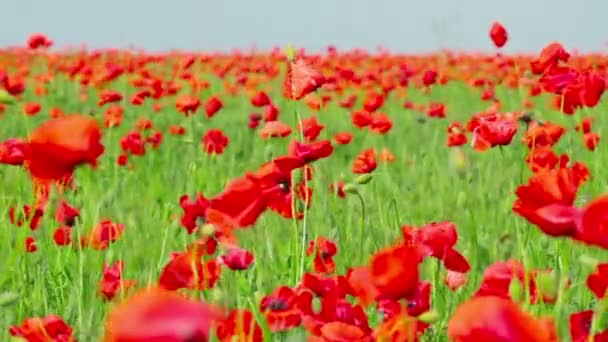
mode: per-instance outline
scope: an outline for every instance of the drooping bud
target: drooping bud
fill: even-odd
[[[359,184],[363,185],[368,183],[372,180],[373,176],[372,174],[363,174],[359,176],[355,179],[355,181],[358,185]]]

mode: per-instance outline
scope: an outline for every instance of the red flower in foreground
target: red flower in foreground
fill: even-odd
[[[8,328],[11,336],[21,338],[28,342],[67,342],[76,341],[72,328],[60,317],[56,315],[49,315],[42,318],[28,318],[24,320],[20,326],[14,325]]]
[[[553,42],[544,47],[541,52],[539,58],[531,62],[531,69],[534,74],[542,74],[557,66],[560,61],[567,62],[570,56],[570,54],[565,50],[561,44],[557,42]]]
[[[467,300],[458,307],[450,320],[448,326],[448,335],[452,341],[459,342],[502,341],[553,342],[558,341],[555,326],[551,320],[535,318],[524,311],[513,301],[497,297],[491,296],[487,297],[477,297]]]
[[[450,147],[459,146],[463,145],[467,143],[467,137],[463,125],[459,122],[453,122],[447,127],[448,137],[447,146]]]
[[[31,237],[27,237],[25,241],[25,246],[26,252],[31,253],[33,253],[37,251],[38,249],[35,238],[30,236]]]
[[[489,34],[494,44],[497,48],[499,48],[503,47],[506,43],[508,39],[508,36],[507,31],[502,24],[498,22],[494,22],[491,27],[490,30]]]
[[[351,168],[353,173],[359,174],[363,174],[370,173],[375,170],[377,166],[376,155],[376,151],[373,149],[367,149],[359,154],[354,160]]]
[[[370,265],[371,277],[374,285],[378,292],[378,298],[385,299],[399,300],[410,296],[416,289],[418,283],[419,269],[419,265],[422,260],[420,251],[417,246],[400,245],[388,247],[374,254],[370,261]]]
[[[604,342],[608,341],[608,330],[598,333],[593,336],[590,336],[591,332],[591,328],[593,324],[594,314],[593,310],[587,310],[579,312],[570,315],[569,320],[569,324],[570,334],[572,342],[586,342],[590,341],[599,342]]]
[[[307,144],[301,143],[295,140],[290,143],[289,148],[289,155],[294,156],[302,159],[306,163],[310,163],[316,161],[320,159],[329,157],[333,152],[333,147],[329,140],[325,140]]]
[[[222,154],[224,150],[227,146],[229,142],[229,137],[225,136],[222,130],[218,129],[211,129],[206,132],[203,138],[203,142],[204,150],[207,154]]]
[[[548,146],[552,146],[557,143],[567,130],[564,127],[550,122],[545,122],[542,124],[534,121],[529,125],[524,137],[524,141],[529,148],[535,147]]]
[[[99,284],[99,293],[103,296],[105,300],[111,300],[117,295],[119,291],[125,291],[136,284],[133,280],[123,280],[122,277],[123,263],[121,260],[117,260],[111,266],[104,262],[103,270],[102,279]]]
[[[106,321],[104,342],[121,342],[125,341],[140,342],[152,341],[183,342],[207,342],[212,334],[212,328],[215,323],[223,318],[219,310],[203,302],[187,298],[177,293],[157,288],[151,288],[140,291],[121,304],[117,306],[110,312]]]
[[[42,180],[57,180],[72,173],[77,166],[87,163],[93,166],[97,166],[97,160],[104,150],[101,140],[101,129],[95,120],[86,116],[78,115],[69,115],[47,121],[34,130],[30,136],[26,151],[26,165],[33,177]]]
[[[583,136],[584,143],[586,148],[591,151],[594,151],[599,143],[600,139],[599,135],[595,133],[585,133]]]
[[[598,298],[604,298],[608,293],[608,263],[598,264],[596,271],[588,276],[586,282],[588,287],[594,294]]]
[[[245,342],[263,342],[263,331],[260,325],[256,321],[254,316],[250,310],[238,310],[238,309],[230,312],[226,318],[218,322],[216,332],[218,339],[222,342],[231,342],[235,340]]]
[[[293,61],[289,61],[287,65],[287,70],[284,83],[283,92],[284,96],[289,99],[298,100],[302,99],[305,96],[315,91],[324,84],[325,80],[323,75],[312,67],[302,58],[297,58]]]
[[[58,246],[66,246],[70,244],[72,240],[71,236],[71,232],[72,228],[68,226],[61,226],[56,229],[53,234],[53,239]]]
[[[545,233],[552,236],[569,235],[574,233],[574,227],[571,221],[562,222],[547,217],[547,213],[539,212],[540,209],[556,204],[568,207],[573,204],[579,187],[585,182],[588,177],[588,171],[582,164],[576,163],[571,167],[560,167],[556,169],[551,169],[541,170],[535,174],[529,179],[528,184],[519,186],[516,190],[516,194],[518,198],[513,205],[513,211],[539,227]]]
[[[267,296],[262,299],[260,305],[260,310],[265,316],[270,330],[275,332],[287,330],[300,326],[302,319],[302,314],[297,307],[298,301],[298,295],[294,290],[288,287],[281,286]]]

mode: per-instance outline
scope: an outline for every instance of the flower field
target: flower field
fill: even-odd
[[[126,50],[74,51],[54,50],[51,38],[33,34],[22,47],[0,49],[0,341],[100,341],[113,342],[276,341],[608,341],[608,153],[603,137],[608,54],[578,54],[554,41],[536,53],[509,55],[499,51],[509,41],[506,29],[496,22],[488,32],[497,52],[484,54],[445,51],[424,55],[395,54],[388,51],[340,51],[331,47],[319,54],[287,47],[261,52],[203,53],[171,52],[157,54]]]

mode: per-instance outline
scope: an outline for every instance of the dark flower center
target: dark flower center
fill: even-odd
[[[289,306],[287,302],[283,300],[278,298],[275,298],[271,300],[268,306],[268,308],[272,311],[278,311],[285,310],[289,308]]]

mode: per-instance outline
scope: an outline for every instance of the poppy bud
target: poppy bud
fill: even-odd
[[[0,90],[0,104],[10,104],[14,103],[14,99],[9,93],[4,90]]]
[[[525,299],[525,294],[523,285],[519,280],[515,279],[513,280],[512,280],[509,286],[509,294],[511,298],[514,302],[523,302]]]
[[[295,56],[295,52],[296,52],[294,48],[291,44],[287,44],[287,45],[285,49],[285,53],[288,60],[289,61],[290,61],[294,60]]]
[[[351,184],[350,183],[345,185],[344,186],[343,188],[344,192],[352,194],[359,194],[358,188],[355,186],[357,185]]]
[[[355,179],[356,184],[361,184],[361,185],[369,183],[372,180],[373,176],[372,174],[363,174],[359,176]]]
[[[2,292],[4,293],[0,293],[0,307],[5,306],[9,306],[16,302],[19,298],[19,294],[15,292]]]
[[[559,280],[556,273],[552,271],[548,272],[542,272],[538,274],[536,278],[537,288],[538,293],[540,293],[543,298],[549,298],[547,299],[557,298],[558,290],[559,286]]]
[[[215,226],[212,224],[205,224],[200,227],[200,235],[203,237],[209,237],[214,235],[215,233]]]
[[[417,317],[418,320],[425,323],[431,324],[438,321],[440,318],[439,314],[435,310],[431,310],[421,314],[421,315]]]

